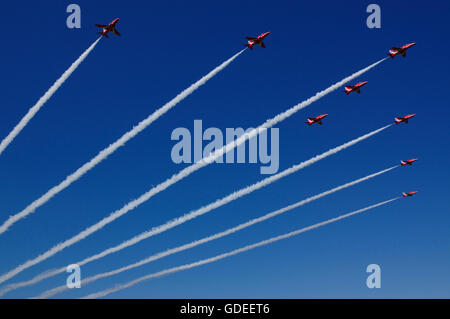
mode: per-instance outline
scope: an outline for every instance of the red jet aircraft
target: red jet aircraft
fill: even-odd
[[[404,192],[402,193],[403,197],[407,197],[412,196],[418,192],[419,191],[413,191],[411,192],[406,193]]]
[[[310,126],[315,123],[319,123],[317,124],[322,125],[322,119],[328,116],[328,114],[322,114],[324,115],[320,115],[314,118],[308,118],[306,123]]]
[[[265,33],[264,33],[255,38],[256,37],[246,37],[247,41],[248,39],[248,44],[245,44],[248,48],[253,49],[254,44],[255,45],[259,45],[263,48],[265,48],[266,47],[264,43],[263,42],[264,38],[268,36],[270,33],[271,32],[267,32]]]
[[[354,91],[357,91],[355,92],[360,93],[360,88],[368,83],[368,81],[364,81],[366,82],[357,83],[356,85],[350,86],[345,86],[345,92],[347,95]]]
[[[402,160],[401,162],[401,166],[408,165],[412,165],[412,163],[418,160],[416,157],[415,159],[405,160],[407,161]]]
[[[101,32],[96,33],[106,37],[108,38],[110,37],[106,34],[109,32],[112,32],[117,35],[120,36],[120,34],[116,29],[115,27],[117,23],[119,20],[119,18],[117,18],[107,25],[96,24],[97,27],[103,28],[103,31]]]
[[[412,43],[405,45],[399,48],[398,47],[394,47],[390,50],[388,55],[392,58],[397,55],[400,54],[404,57],[406,57],[406,50],[415,45],[417,44],[415,43]]]
[[[395,119],[395,123],[398,124],[402,122],[408,123],[408,120],[416,115],[417,114],[410,114],[412,115],[407,115],[403,117],[396,117]]]

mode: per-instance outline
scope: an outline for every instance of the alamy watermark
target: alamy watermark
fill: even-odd
[[[193,135],[189,129],[181,127],[174,129],[171,135],[171,140],[178,142],[172,147],[171,154],[171,158],[174,163],[190,163],[197,162],[207,157],[227,144],[233,142],[244,134],[251,131],[252,128],[245,129],[241,128],[226,128],[225,135],[219,128],[211,127],[203,131],[203,124],[202,120],[194,120]],[[229,164],[236,163],[261,163],[260,174],[274,174],[278,172],[279,168],[279,128],[272,128],[269,130],[261,130],[259,134],[255,136],[216,159],[216,163],[225,163]],[[269,142],[270,144],[270,155],[269,152]],[[268,135],[270,131],[270,140]],[[206,141],[209,143],[202,144]]]
[[[381,288],[381,269],[379,265],[377,264],[371,264],[367,266],[366,271],[366,272],[371,274],[366,278],[366,284],[369,289],[377,288]]]
[[[77,4],[71,4],[67,6],[66,11],[66,12],[71,14],[66,18],[66,24],[69,29],[80,28],[81,28],[81,9],[79,5]]]
[[[70,273],[70,274],[67,278],[66,282],[66,286],[70,289],[77,288],[81,288],[81,269],[79,265],[77,264],[72,264],[66,267],[66,272]]]
[[[366,22],[367,27],[371,29],[376,28],[378,29],[381,28],[381,9],[379,5],[377,4],[371,4],[367,6],[366,11],[366,12],[371,14],[367,17]]]

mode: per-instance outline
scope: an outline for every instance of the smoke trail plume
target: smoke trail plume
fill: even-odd
[[[101,151],[93,158],[70,175],[66,177],[64,181],[50,189],[38,199],[33,202],[20,212],[12,216],[0,226],[0,234],[4,233],[9,227],[21,219],[34,212],[39,207],[43,205],[53,197],[77,180],[109,156],[135,136],[168,111],[187,97],[222,70],[241,54],[245,49],[239,52],[206,75],[186,89],[180,93],[174,98],[156,111],[113,143]]]
[[[311,202],[339,191],[344,189],[350,187],[387,172],[397,167],[396,166],[391,168],[378,172],[356,180],[334,188],[303,200],[278,210],[269,213],[263,216],[256,218],[224,231],[187,244],[158,253],[133,264],[111,271],[92,276],[82,280],[81,284],[83,286],[96,280],[118,274],[131,269],[136,268],[176,253],[187,250],[206,243],[229,235],[287,212]],[[66,285],[64,285],[47,291],[41,294],[38,298],[49,298],[68,289]]]
[[[7,136],[1,141],[0,146],[0,156],[7,147],[22,130],[40,109],[52,96],[58,89],[69,77],[78,67],[94,48],[100,40],[102,38],[99,38],[84,52],[82,54],[61,76],[48,90],[38,101],[35,105],[31,107],[27,113]]]
[[[169,221],[164,224],[144,232],[116,246],[105,250],[97,254],[75,263],[81,267],[86,264],[104,257],[133,245],[141,241],[182,224],[190,220],[198,217],[239,198],[249,194],[274,182],[284,177],[294,173],[322,159],[335,154],[364,140],[382,131],[392,125],[387,125],[355,139],[327,151],[308,160],[296,165],[277,174],[266,178],[260,181],[228,195],[196,210],[190,212],[182,216]],[[66,267],[61,268],[40,274],[30,280],[9,285],[0,290],[0,296],[12,290],[31,285],[64,272],[66,271]]]
[[[144,276],[124,284],[114,286],[115,287],[91,294],[82,299],[89,299],[100,298],[110,294],[133,286],[144,281],[181,271],[186,270],[207,264],[229,257],[263,246],[285,239],[295,236],[300,234],[326,225],[352,216],[358,214],[360,214],[374,208],[387,204],[400,198],[400,196],[365,208],[342,215],[307,227],[299,229],[295,231],[275,237],[250,245],[210,258],[201,260],[193,263],[175,267],[155,273]]]
[[[327,94],[335,90],[349,81],[359,76],[387,59],[385,58],[357,72],[324,90],[319,93],[269,120],[260,126],[244,134],[234,141],[229,143],[223,147],[196,163],[183,169],[165,181],[143,194],[138,198],[128,203],[120,209],[115,211],[95,224],[90,226],[75,236],[63,242],[56,245],[46,252],[20,265],[8,272],[0,276],[0,283],[1,283],[13,277],[24,270],[43,261],[92,234],[145,202],[155,195],[188,176],[201,168],[210,164],[227,152],[243,143],[247,140],[287,118],[296,112],[316,101]]]

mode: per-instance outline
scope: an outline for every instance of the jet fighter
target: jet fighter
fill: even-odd
[[[357,91],[355,92],[360,93],[360,88],[368,83],[368,81],[363,82],[359,83],[358,83],[352,86],[345,86],[345,91],[344,91],[347,95],[354,91]]]
[[[408,123],[408,120],[416,115],[417,114],[410,114],[412,115],[407,115],[403,117],[396,117],[395,119],[395,123],[398,124],[402,122]]]
[[[404,45],[401,47],[393,47],[390,51],[389,49],[388,57],[389,55],[392,59],[393,57],[399,54],[403,56],[404,57],[406,57],[406,53],[407,49],[408,49],[413,46],[417,44],[415,43],[412,43]]]
[[[248,41],[248,43],[244,45],[251,49],[253,49],[254,44],[255,45],[259,45],[263,48],[265,48],[266,47],[264,43],[263,42],[264,38],[268,36],[270,33],[271,32],[268,32],[264,33],[255,38],[256,37],[246,37],[246,38]]]
[[[417,193],[419,192],[417,191],[414,191],[406,193],[404,192],[402,193],[403,197],[408,197],[412,196]]]
[[[322,114],[324,115],[320,115],[314,118],[308,118],[306,123],[310,126],[315,123],[319,123],[317,124],[322,125],[322,119],[328,116],[328,114]]]
[[[96,24],[97,27],[103,28],[103,32],[99,32],[96,34],[100,34],[105,37],[109,38],[110,37],[106,34],[109,32],[112,32],[117,35],[120,36],[120,34],[116,29],[115,27],[117,23],[119,20],[119,18],[117,18],[107,25]]]
[[[418,160],[416,157],[415,159],[411,159],[404,161],[406,160],[401,160],[401,166],[408,165],[412,165],[412,163]]]

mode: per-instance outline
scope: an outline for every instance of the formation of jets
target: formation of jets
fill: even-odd
[[[265,32],[256,37],[244,37],[249,41],[245,46],[253,50],[253,46],[258,45],[265,49],[266,47],[263,41],[271,32]],[[120,36],[120,34],[115,27],[120,18],[117,18],[107,25],[97,24],[95,26],[102,28],[102,32],[97,32],[105,37],[109,38],[108,31]],[[417,43],[411,43],[398,47],[394,47],[389,51],[388,55],[393,58],[399,54],[406,58],[406,51]],[[369,81],[365,81],[352,85],[345,86],[345,91],[344,91],[347,95],[355,91],[359,93],[362,86],[366,85]],[[329,115],[327,114],[323,114],[312,118],[311,117],[307,118],[306,124],[310,126],[315,123],[322,125],[322,120]],[[402,122],[408,123],[408,120],[417,114],[413,114],[395,118],[395,123],[398,124]],[[408,165],[412,165],[412,163],[418,160],[416,157],[415,159],[405,160],[407,161],[401,160],[401,166]],[[408,197],[413,195],[417,193],[417,191],[413,191],[406,193],[402,193],[403,197]]]
[[[328,116],[328,114],[324,114],[313,118],[307,118],[307,122],[304,122],[310,126],[315,123],[317,123],[320,125],[322,125],[322,119]],[[396,117],[393,121],[397,124],[404,122],[404,123],[408,123],[408,120],[416,115],[417,114],[410,114],[412,115],[408,115],[401,117]],[[417,160],[418,159],[413,159],[415,160],[409,160],[413,162]],[[409,165],[412,165],[409,163],[405,163]],[[404,165],[406,165],[405,164],[401,164]]]
[[[103,28],[102,32],[98,32],[97,34],[101,34],[103,36],[107,38],[109,38],[110,37],[106,34],[109,32],[112,32],[117,35],[120,36],[120,34],[116,29],[116,25],[119,20],[119,18],[117,18],[107,25],[97,24],[95,25],[98,27]]]
[[[405,160],[407,161],[402,160],[401,162],[401,166],[408,165],[412,165],[412,163],[418,160],[416,157],[415,159]],[[419,192],[417,191],[413,191],[409,192],[404,192],[402,193],[403,197],[410,197]]]

